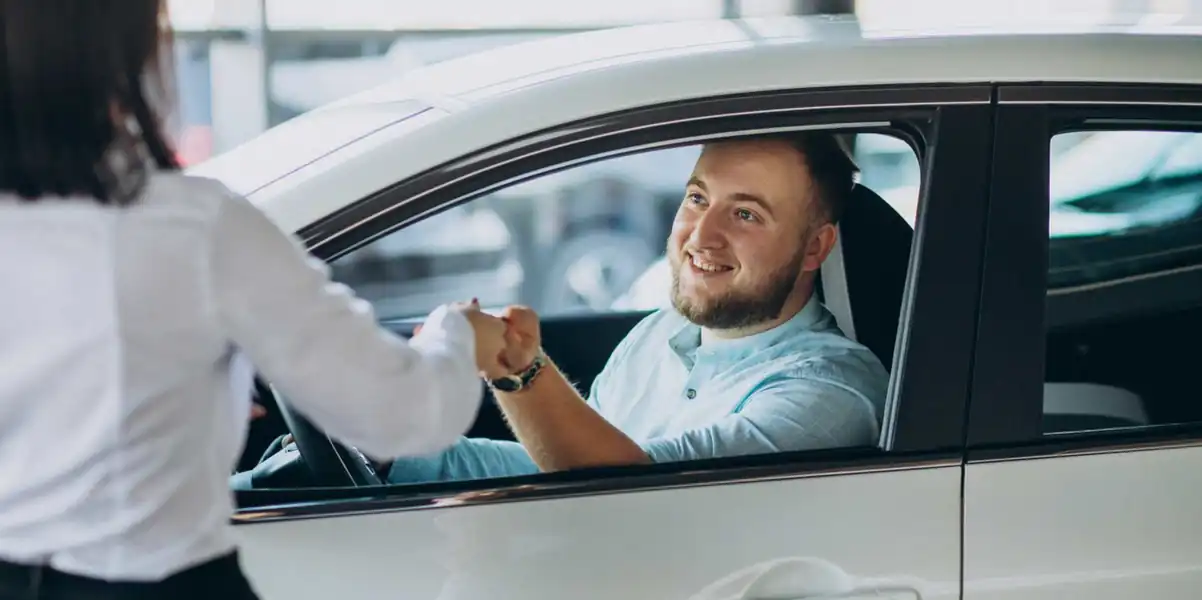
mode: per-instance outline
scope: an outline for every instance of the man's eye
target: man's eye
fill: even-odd
[[[693,204],[704,204],[704,199],[700,194],[694,193],[687,193],[686,196],[686,201]]]
[[[757,219],[756,215],[750,211],[746,209],[739,209],[736,213],[739,219],[746,221],[756,221]]]

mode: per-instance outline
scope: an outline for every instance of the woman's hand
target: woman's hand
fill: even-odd
[[[450,308],[464,315],[472,326],[475,334],[476,362],[481,375],[491,380],[507,375],[509,370],[504,363],[503,357],[507,343],[506,337],[507,325],[503,320],[483,312],[477,300],[473,299],[470,303],[454,303]]]

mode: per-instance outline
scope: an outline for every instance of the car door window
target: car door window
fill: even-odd
[[[1171,147],[1179,141],[1181,134],[1155,131],[1086,131],[1061,134],[1054,138],[1053,145],[1055,150],[1050,178],[1052,205],[1057,206],[1084,198],[1091,198],[1108,191],[1131,185],[1149,176],[1150,172],[1160,164]]]
[[[374,305],[381,319],[420,317],[440,303],[477,297],[485,306],[528,305],[546,316],[583,312],[604,312],[663,252],[664,240],[699,147],[684,147],[600,161],[524,182],[439,214],[383,238],[333,262],[333,277],[350,286]]]
[[[1202,290],[1162,296],[1162,300],[1131,294],[1099,305],[1098,290],[1118,289],[1155,278],[1169,283],[1173,274],[1202,265],[1202,133],[1164,131],[1098,131],[1061,134],[1070,149],[1051,158],[1051,195],[1049,255],[1049,312],[1044,403],[1044,432],[1059,433],[1202,421],[1202,403],[1193,374],[1198,367],[1187,345],[1202,334]]]
[[[332,262],[333,277],[372,303],[380,319],[418,318],[441,303],[477,297],[485,306],[528,305],[544,316],[623,311],[645,311],[666,306],[669,276],[663,246],[689,175],[701,146],[689,146],[626,156],[592,163],[521,183],[439,214],[374,242]],[[919,164],[913,149],[904,140],[870,132],[855,137],[854,152],[862,171],[861,182],[877,192],[913,226],[919,190]]]
[[[643,316],[598,319],[598,315],[645,312],[667,307],[672,276],[664,252],[674,216],[686,200],[686,187],[702,146],[686,146],[638,153],[594,162],[525,181],[427,218],[342,256],[331,263],[335,277],[372,303],[383,321],[419,317],[440,303],[476,297],[487,306],[522,304],[533,307],[543,319],[543,346],[560,368],[569,373],[583,397],[597,391],[590,385],[612,360],[611,351]],[[919,188],[919,159],[914,149],[901,139],[873,132],[854,137],[854,156],[863,167],[861,181],[875,181],[880,188],[854,199],[874,206],[847,208],[849,214],[874,209],[897,212],[904,218],[887,221],[902,232],[890,231],[889,259],[846,268],[879,269],[896,287],[877,284],[875,292],[891,300],[864,304],[887,315],[863,315],[865,319],[897,326]],[[895,336],[892,329],[881,336],[862,330],[860,335],[885,342],[863,342],[885,369],[866,375],[877,397],[864,399],[882,414]],[[488,405],[463,443],[476,445],[481,438],[508,444],[513,435]],[[614,422],[643,444],[654,431],[688,431],[677,424],[646,425],[645,420],[633,419],[631,423]],[[392,464],[392,483],[408,483],[407,477],[426,477],[409,462]],[[672,422],[690,419],[697,430],[712,425],[712,415],[685,411]],[[708,384],[700,375],[686,393],[704,395]],[[865,231],[858,239],[886,244],[874,231]],[[851,306],[834,313],[856,318]],[[875,446],[877,433],[863,443]],[[618,418],[595,405],[608,418]]]

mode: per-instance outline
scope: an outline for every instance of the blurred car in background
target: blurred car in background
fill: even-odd
[[[487,307],[516,303],[518,286],[522,279],[521,267],[512,251],[509,231],[496,212],[473,205],[451,208],[439,217],[414,224],[404,236],[388,236],[349,255],[331,266],[331,274],[334,279],[355,289],[358,296],[370,302],[380,316],[421,314],[451,298],[476,298]]]

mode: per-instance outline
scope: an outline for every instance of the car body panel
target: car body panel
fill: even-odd
[[[902,582],[919,587],[924,599],[951,600],[959,596],[959,466],[949,465],[856,474],[839,474],[770,481],[456,507],[451,499],[446,507],[370,515],[242,525],[238,528],[246,569],[263,597],[315,600],[330,598],[440,600],[561,600],[568,598],[583,600],[685,600],[727,575],[761,562],[793,558],[816,558],[833,564],[853,577]]]
[[[1070,453],[1066,456],[976,463],[966,470],[964,509],[965,564],[964,569],[964,600],[1060,600],[1066,598],[1087,598],[1099,600],[1166,599],[1194,597],[1202,586],[1202,491],[1202,447],[1191,444],[1176,448],[1158,447],[1106,453]]]

